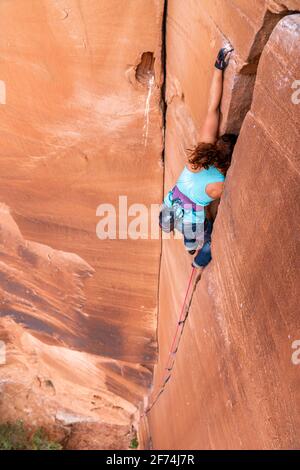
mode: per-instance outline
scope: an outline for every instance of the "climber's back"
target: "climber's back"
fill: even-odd
[[[190,199],[198,205],[205,206],[209,205],[215,198],[209,196],[207,192],[207,186],[212,184],[219,183],[224,183],[225,177],[215,166],[211,165],[207,169],[203,168],[196,172],[192,171],[186,166],[182,172],[176,184],[179,190],[184,194]]]

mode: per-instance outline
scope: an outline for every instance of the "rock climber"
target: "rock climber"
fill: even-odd
[[[215,64],[214,72],[211,84],[207,114],[200,132],[199,143],[192,149],[187,149],[189,153],[187,163],[177,181],[175,186],[165,197],[159,216],[159,222],[162,230],[168,233],[175,229],[183,233],[185,249],[193,256],[199,247],[202,247],[195,257],[192,265],[197,268],[203,268],[211,261],[211,237],[213,222],[208,215],[207,208],[211,202],[220,198],[223,191],[226,174],[229,168],[234,147],[237,137],[232,134],[225,134],[219,137],[218,135],[220,116],[220,106],[223,90],[223,76],[233,50],[232,46],[228,45],[219,51]]]

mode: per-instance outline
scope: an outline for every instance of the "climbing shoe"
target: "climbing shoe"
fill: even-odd
[[[200,269],[203,270],[204,268],[204,266],[198,265],[195,261],[195,259],[192,263],[192,267],[197,269],[200,270]]]
[[[194,259],[192,266],[196,268],[203,268],[208,265],[212,258],[211,253],[211,242],[210,240],[206,242],[205,242],[202,248],[197,254]]]
[[[221,49],[220,50],[218,54],[217,59],[215,63],[215,67],[220,70],[225,70],[228,65],[229,61],[228,59],[228,55],[234,50],[231,46],[232,45],[227,45],[227,46]]]

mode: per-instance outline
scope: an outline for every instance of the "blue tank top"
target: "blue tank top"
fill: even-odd
[[[214,200],[206,194],[205,189],[208,184],[219,182],[224,182],[225,178],[223,174],[214,166],[210,166],[208,170],[202,169],[198,172],[195,173],[191,171],[186,167],[184,169],[178,179],[176,184],[178,188],[182,193],[188,197],[194,202],[202,206],[207,206]]]

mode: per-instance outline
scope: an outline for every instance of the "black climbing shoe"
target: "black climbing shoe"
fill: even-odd
[[[220,50],[218,54],[217,59],[215,63],[215,67],[220,70],[225,70],[228,65],[229,61],[228,59],[227,61],[228,56],[234,49],[229,45],[227,45],[227,46],[221,49]]]
[[[201,266],[196,263],[195,260],[192,262],[192,267],[199,270],[203,270],[204,268],[204,266]]]

